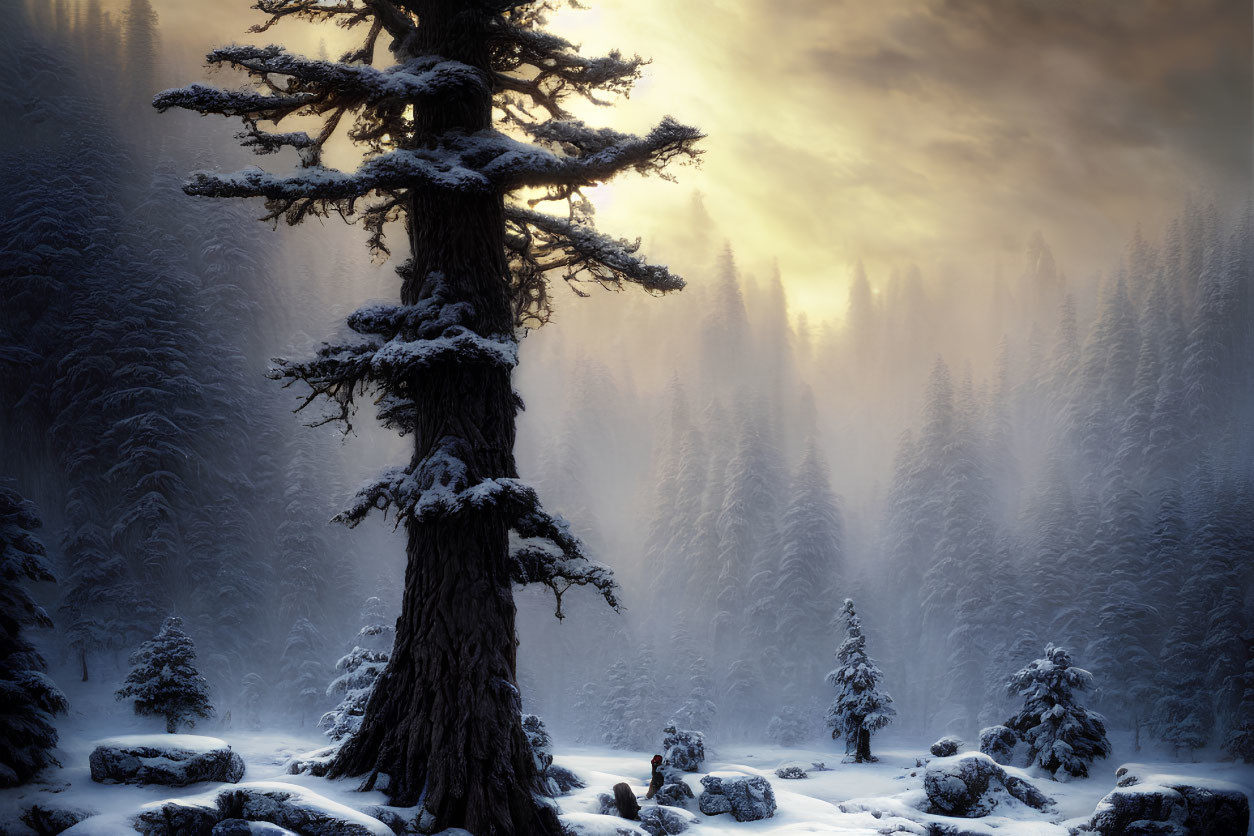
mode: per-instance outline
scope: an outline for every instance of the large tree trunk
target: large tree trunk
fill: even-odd
[[[405,806],[421,803],[431,815],[422,822],[428,832],[461,826],[477,836],[561,834],[555,808],[537,797],[543,793],[521,726],[515,662],[515,609],[508,553],[509,519],[503,510],[464,509],[452,517],[409,524],[404,598],[391,660],[374,690],[359,732],[345,745],[332,768],[331,775],[369,774],[368,787],[384,772],[393,803]],[[432,295],[441,279],[448,303],[465,301],[473,308],[473,330],[484,336],[512,333],[513,326],[504,256],[504,214],[500,195],[456,195],[445,190],[415,188],[408,209],[412,264],[403,277],[402,302],[411,305]],[[486,364],[445,365],[416,375],[411,384],[416,394],[415,463],[447,437],[464,440],[462,456],[472,480],[517,476],[513,455],[516,402],[508,369]],[[409,3],[418,9],[420,37],[410,49],[486,68],[485,15],[456,0]],[[415,110],[416,145],[449,129],[478,130],[491,127],[490,94],[461,92],[456,99]]]

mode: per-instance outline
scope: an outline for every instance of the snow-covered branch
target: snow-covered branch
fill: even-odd
[[[319,398],[326,398],[336,408],[321,423],[339,420],[350,426],[356,398],[373,386],[381,391],[379,416],[385,425],[405,433],[410,432],[414,409],[409,397],[409,381],[414,375],[439,364],[487,364],[510,368],[517,364],[517,344],[511,334],[492,338],[480,336],[463,325],[449,325],[438,337],[409,339],[402,334],[386,340],[371,336],[354,343],[334,345],[324,344],[313,358],[305,361],[292,361],[276,358],[268,375],[273,379],[304,383],[311,389],[300,409]]]
[[[330,93],[362,103],[376,104],[382,101],[395,100],[410,104],[454,94],[471,87],[480,87],[488,82],[483,74],[469,65],[432,56],[424,56],[381,70],[368,65],[310,59],[289,53],[280,46],[235,45],[212,50],[205,59],[211,64],[228,64],[261,78],[280,76],[288,78],[293,91]]]
[[[621,289],[624,282],[636,284],[651,293],[663,293],[683,289],[685,282],[662,265],[649,264],[638,253],[641,242],[614,238],[599,232],[587,222],[561,218],[514,205],[506,205],[507,248],[511,269],[511,289],[516,321],[521,325],[537,326],[547,321],[549,310],[549,273],[556,271],[577,295],[588,296],[579,284],[594,282],[608,289]]]
[[[184,87],[169,89],[156,94],[152,105],[160,112],[175,108],[193,110],[203,114],[219,114],[227,116],[245,116],[256,120],[276,122],[288,115],[312,106],[319,101],[320,97],[311,92],[268,95],[255,91],[231,91],[200,84],[192,84]]]
[[[420,461],[405,468],[391,468],[375,481],[364,485],[357,493],[351,506],[333,519],[354,528],[373,510],[393,514],[397,525],[404,521],[422,522],[509,503],[531,504],[535,492],[516,478],[478,478],[469,471],[464,458],[469,458],[468,441],[454,436],[444,436]]]
[[[609,103],[601,95],[628,95],[646,62],[638,56],[625,57],[617,51],[598,57],[583,57],[569,41],[537,28],[538,19],[524,11],[517,20],[500,22],[493,32],[495,53],[494,78],[497,89],[523,95],[554,117],[566,117],[561,101],[573,94],[602,105]]]
[[[397,38],[405,37],[414,30],[413,21],[392,3],[385,0],[257,0],[252,7],[269,16],[264,23],[254,25],[248,30],[253,33],[265,32],[286,17],[302,18],[315,21],[336,20],[342,28],[351,28],[370,19]]]
[[[573,586],[590,585],[597,589],[608,604],[617,611],[622,607],[617,597],[618,587],[612,569],[587,557],[582,542],[570,531],[569,524],[559,516],[551,515],[542,508],[534,492],[528,487],[528,499],[514,523],[511,536],[510,555],[513,562],[514,582],[523,585],[537,583],[545,585],[554,593],[556,601],[555,615],[559,620],[565,617],[562,611],[562,595]]]

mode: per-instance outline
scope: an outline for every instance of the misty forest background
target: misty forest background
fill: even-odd
[[[527,336],[517,386],[526,404],[518,443],[520,472],[618,574],[627,611],[616,615],[583,589],[568,593],[563,623],[540,591],[519,590],[520,683],[525,705],[565,739],[650,750],[671,718],[721,739],[804,740],[821,737],[841,601],[853,596],[898,712],[897,727],[916,734],[973,734],[1011,714],[1005,681],[1053,641],[1095,674],[1094,705],[1115,729],[1135,730],[1186,756],[1224,742],[1254,707],[1254,332],[1253,242],[1249,207],[1216,207],[1201,193],[1181,196],[1176,221],[1110,241],[1107,264],[1073,265],[1028,228],[1022,260],[971,270],[936,264],[869,276],[857,265],[832,264],[832,280],[851,287],[844,317],[822,322],[790,309],[782,276],[739,268],[734,231],[717,229],[695,196],[688,221],[650,237],[649,253],[687,277],[689,288],[667,299],[560,296],[553,325]],[[0,3],[0,388],[0,474],[39,508],[58,581],[35,589],[56,624],[36,637],[77,714],[108,698],[124,677],[126,654],[174,613],[194,638],[222,720],[248,727],[313,724],[337,700],[325,690],[362,625],[398,613],[404,545],[385,522],[347,531],[328,522],[362,480],[396,457],[401,443],[362,420],[355,438],[304,426],[297,395],[264,378],[271,356],[301,356],[365,296],[391,296],[392,270],[364,262],[360,230],[337,223],[268,231],[253,207],[185,198],[179,189],[186,171],[250,165],[212,122],[151,112],[151,93],[168,85],[156,17],[145,0],[111,16],[95,2]]]

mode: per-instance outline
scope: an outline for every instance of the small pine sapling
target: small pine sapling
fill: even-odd
[[[897,712],[891,707],[892,697],[876,688],[883,674],[866,652],[866,640],[852,600],[846,598],[843,609],[848,634],[836,652],[838,666],[826,676],[826,681],[837,689],[837,696],[827,711],[827,723],[833,738],[844,737],[847,751],[852,752],[855,763],[876,761],[870,750],[870,738],[873,733],[889,724]]]
[[[175,733],[181,724],[194,728],[196,718],[209,718],[215,713],[209,698],[208,683],[194,665],[196,653],[193,641],[182,629],[182,618],[167,617],[158,635],[141,645],[129,658],[132,668],[123,685],[116,693],[117,699],[134,698],[134,710],[137,715],[165,717],[167,733]]]

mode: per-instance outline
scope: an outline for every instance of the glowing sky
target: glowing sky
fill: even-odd
[[[731,240],[742,263],[761,272],[776,258],[795,306],[823,317],[843,308],[850,262],[862,257],[873,275],[909,260],[989,269],[996,258],[1016,273],[1028,234],[1040,228],[1070,267],[1105,266],[1139,220],[1152,228],[1177,210],[1190,189],[1230,204],[1250,193],[1252,4],[1243,0],[590,0],[591,10],[557,13],[551,27],[597,53],[616,47],[654,59],[632,98],[614,109],[579,108],[579,115],[595,123],[642,130],[667,112],[708,132],[703,167],[678,171],[679,185],[627,177],[595,195],[601,227],[622,235],[645,235],[682,217],[698,189],[722,236]],[[237,40],[256,17],[245,0],[155,0],[168,41],[184,62],[222,41]],[[312,52],[321,36],[335,44],[336,30],[293,23],[266,36]]]

